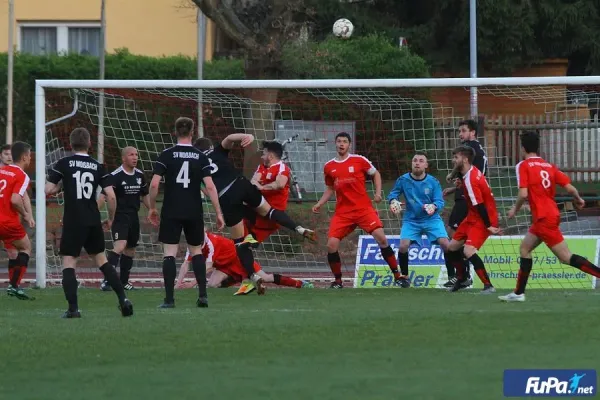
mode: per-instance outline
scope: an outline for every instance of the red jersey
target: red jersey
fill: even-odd
[[[468,213],[466,218],[470,223],[477,222],[483,222],[479,213],[476,207],[479,204],[484,204],[488,214],[491,226],[498,227],[498,215],[495,201],[490,187],[483,173],[475,167],[473,165],[462,179],[464,193],[468,206]]]
[[[370,161],[365,157],[360,155],[350,154],[346,159],[341,161],[334,158],[325,164],[324,169],[325,182],[327,186],[331,187],[335,190],[336,198],[336,213],[348,213],[373,209],[372,203],[366,189],[366,175],[375,175],[376,169]]]
[[[13,223],[20,224],[20,215],[13,207],[11,201],[12,194],[16,193],[23,197],[29,185],[30,180],[27,174],[19,167],[15,165],[9,165],[0,168],[0,223]]]
[[[203,247],[202,248],[202,252],[207,262],[212,262],[215,269],[233,264],[234,263],[239,262],[234,242],[231,240],[222,236],[216,235],[212,233],[206,233]]]
[[[569,177],[561,171],[554,165],[547,162],[540,157],[532,157],[518,163],[516,167],[516,171],[518,187],[528,189],[528,198],[534,222],[544,218],[554,218],[560,215],[555,199],[556,189],[555,184],[565,186],[571,182]]]
[[[275,182],[278,176],[281,175],[286,176],[288,180],[284,188],[277,190],[262,190],[261,192],[264,197],[271,206],[282,211],[286,209],[289,195],[290,183],[289,181],[291,172],[289,167],[284,162],[280,161],[268,167],[267,167],[261,163],[255,174],[260,174],[258,181],[261,185],[269,184]]]

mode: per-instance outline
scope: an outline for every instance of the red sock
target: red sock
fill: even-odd
[[[596,277],[600,277],[600,268],[599,268],[593,264],[588,260],[576,254],[571,256],[570,265],[575,267],[586,273]]]
[[[488,275],[486,270],[484,269],[475,269],[475,271],[481,281],[484,285],[490,285],[491,283]]]
[[[12,281],[13,279],[14,274],[15,270],[15,269],[16,268],[12,267],[8,269],[8,273],[9,281]]]
[[[274,274],[274,283],[281,286],[300,288],[302,287],[302,282],[279,274]]]
[[[21,285],[20,284],[27,270],[27,267],[23,266],[20,269],[18,278],[17,279],[17,285]]]
[[[387,263],[390,269],[393,274],[395,280],[400,279],[401,275],[399,271],[398,270],[398,263],[395,255],[391,247],[389,245],[388,247],[380,249],[381,253],[383,257]]]
[[[341,259],[338,251],[334,253],[328,253],[328,263],[336,281],[341,282],[342,275],[341,268]]]
[[[520,262],[520,266],[517,278],[517,284],[514,293],[519,295],[524,294],[527,283],[530,273],[532,269],[533,261],[532,259],[528,258],[521,257]]]

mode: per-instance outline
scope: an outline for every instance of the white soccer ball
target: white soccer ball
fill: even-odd
[[[337,37],[344,39],[350,38],[353,33],[354,27],[351,21],[347,19],[343,18],[334,22],[333,29],[333,34]]]

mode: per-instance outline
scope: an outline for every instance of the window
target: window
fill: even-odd
[[[18,50],[24,53],[39,55],[75,53],[85,55],[100,56],[100,39],[101,31],[99,23],[28,23],[19,23],[19,31]]]

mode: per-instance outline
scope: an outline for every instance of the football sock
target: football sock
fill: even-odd
[[[586,273],[596,277],[600,277],[600,268],[599,268],[583,257],[576,254],[572,254],[569,264],[574,267]]]
[[[449,280],[455,277],[456,273],[454,266],[453,266],[451,261],[449,258],[449,253],[447,252],[445,253],[444,254],[444,258],[445,264],[447,271],[447,275]]]
[[[462,259],[463,261],[463,268],[465,272],[465,278],[468,279],[471,277],[470,271],[471,269],[469,260],[466,260],[463,255]],[[461,252],[461,254],[464,254],[462,251]]]
[[[78,307],[77,292],[78,284],[77,282],[74,268],[64,268],[62,271],[62,284],[66,299],[68,303],[68,310],[74,312],[78,311]]]
[[[121,304],[126,298],[125,292],[122,284],[120,280],[117,272],[114,266],[107,262],[103,266],[99,267],[103,274],[105,279],[116,294],[118,298]]]
[[[399,264],[401,272],[402,275],[407,276],[409,272],[408,270],[409,260],[408,252],[404,253],[399,252],[398,255]]]
[[[243,242],[243,238],[234,239],[234,243],[236,244],[236,249],[237,255],[243,267],[247,274],[248,278],[251,278],[254,273],[254,258],[253,253],[251,249],[248,245],[239,245],[239,243]]]
[[[289,287],[301,288],[302,286],[302,282],[279,274],[274,274],[274,283],[277,285]]]
[[[116,253],[113,251],[108,251],[107,254],[107,261],[116,268],[119,264],[119,263],[121,256],[121,255]]]
[[[201,253],[192,257],[192,267],[198,286],[199,293],[199,297],[207,297],[206,276],[206,264],[204,256]]]
[[[175,257],[168,256],[163,258],[163,264],[162,269],[163,275],[163,279],[165,290],[165,301],[169,303],[174,303],[174,290],[176,275],[177,274],[176,267]]]
[[[468,260],[469,262],[473,264],[476,273],[481,281],[484,285],[491,285],[491,283],[483,262],[477,253],[474,253]]]
[[[235,284],[236,283],[235,279],[230,276],[227,276],[221,283],[220,287],[222,288],[226,288],[231,286]]]
[[[13,274],[13,279],[11,279],[11,284],[13,280],[17,283],[13,287],[18,287],[27,269],[28,264],[30,257],[29,255],[23,252],[19,252],[16,259],[13,262],[15,266]]]
[[[384,248],[380,248],[381,254],[387,263],[393,275],[395,280],[400,279],[400,274],[398,271],[398,263],[395,256],[394,252],[389,245]],[[408,269],[408,262],[406,266],[406,272]],[[406,275],[408,274],[403,272],[402,275]]]
[[[517,278],[517,284],[514,293],[519,295],[524,293],[530,273],[532,269],[533,260],[530,258],[525,258],[521,257],[520,262],[520,266]]]
[[[17,264],[17,259],[9,259],[8,262],[8,266],[9,282],[11,286],[16,287],[17,287],[18,283],[18,278],[20,269]]]
[[[464,281],[466,278],[466,273],[465,266],[463,260],[463,253],[459,250],[457,251],[450,251],[446,254],[448,254],[448,258],[453,266],[455,270],[458,281]]]
[[[130,276],[130,272],[132,268],[133,262],[133,258],[124,254],[122,254],[120,258],[120,280],[123,285],[127,284],[129,281]]]
[[[270,208],[272,209],[267,213],[267,218],[274,221],[283,226],[293,231],[296,231],[296,229],[299,225],[292,220],[285,212],[274,208]]]
[[[342,277],[341,266],[341,259],[338,251],[333,253],[328,253],[327,258],[330,268],[334,276],[336,282],[341,282]]]

